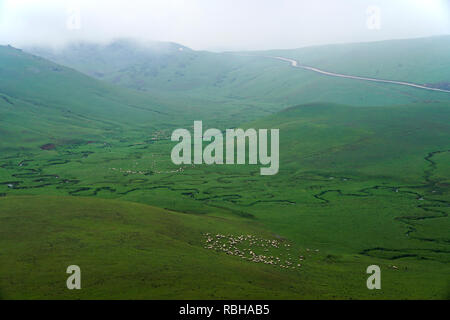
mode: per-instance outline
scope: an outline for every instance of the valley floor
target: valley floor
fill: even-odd
[[[379,153],[367,136],[362,141],[349,134],[351,142],[323,151],[311,152],[303,145],[304,152],[297,151],[285,140],[286,147],[291,153],[283,153],[281,172],[273,177],[261,177],[257,166],[175,166],[170,161],[171,142],[162,136],[147,143],[135,137],[118,141],[90,141],[84,144],[60,145],[50,150],[12,155],[0,160],[0,246],[3,257],[0,272],[0,293],[3,298],[45,298],[223,299],[448,299],[450,281],[449,196],[448,164],[450,159],[449,146],[435,139],[433,148],[429,152],[415,151],[408,156],[400,150],[400,158],[386,158],[387,152]],[[83,269],[83,290],[74,293],[65,288],[65,268],[73,263]],[[371,291],[366,288],[366,267],[376,264],[382,269],[382,291]],[[373,167],[360,167],[352,164],[354,149],[369,160],[377,154],[385,157],[382,162],[367,160]],[[293,119],[291,112],[309,113],[312,109],[304,108],[289,110],[285,117]],[[315,112],[322,115],[328,107],[316,106]],[[345,167],[330,165],[329,161],[345,163]],[[334,130],[338,142],[344,141],[338,131]],[[339,117],[335,116],[331,122],[339,127]],[[371,114],[371,123],[376,125],[376,118]],[[385,139],[384,150],[390,147]]]

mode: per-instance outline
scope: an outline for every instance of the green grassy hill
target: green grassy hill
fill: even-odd
[[[70,66],[90,76],[105,80],[116,84],[141,90],[158,90],[169,89],[173,91],[186,91],[195,88],[208,86],[219,80],[222,75],[237,65],[242,64],[245,60],[227,55],[196,51],[176,43],[154,42],[143,43],[127,39],[121,39],[108,44],[76,43],[57,49],[40,48],[40,47],[25,49],[34,54],[44,57],[59,64]]]
[[[76,71],[53,63],[36,56],[31,55],[10,47],[0,47],[0,112],[2,124],[0,131],[0,145],[3,150],[23,150],[36,147],[46,143],[63,144],[68,141],[79,142],[102,139],[106,136],[120,138],[120,134],[125,130],[130,133],[137,131],[150,133],[154,131],[156,121],[159,128],[173,118],[174,108],[170,102],[163,104],[157,99],[147,95],[113,86],[91,78]]]
[[[0,298],[192,298],[239,298],[448,299],[450,284],[449,271],[450,254],[449,221],[450,173],[450,95],[393,86],[330,78],[291,68],[288,64],[262,57],[197,52],[172,44],[152,53],[155,60],[147,61],[148,50],[135,52],[145,69],[124,60],[131,45],[123,43],[117,48],[105,48],[113,63],[92,62],[103,79],[123,72],[119,87],[10,47],[0,47],[0,234]],[[260,166],[174,165],[170,160],[172,128],[191,128],[193,120],[204,120],[204,127],[280,128],[280,170],[278,176],[260,176]],[[447,37],[344,46],[339,49],[313,48],[290,51],[290,56],[309,63],[333,61],[334,71],[351,70],[372,76],[376,60],[393,66],[402,59],[404,68],[422,68],[424,77],[412,71],[410,81],[445,82],[446,58],[442,54]],[[76,292],[65,290],[66,266],[77,263],[82,268],[83,290]],[[374,263],[382,268],[382,291],[366,290],[366,268]],[[367,49],[397,47],[390,56],[368,54]],[[423,51],[411,53],[408,63],[403,52],[421,47]],[[437,60],[435,64],[423,59],[425,50]],[[75,52],[71,59],[90,69]],[[140,73],[157,66],[157,74]],[[338,59],[353,54],[355,62]],[[372,64],[368,65],[361,60],[366,54]],[[179,55],[174,65],[171,55]],[[389,77],[387,69],[379,75]],[[103,59],[94,55],[92,61]]]
[[[15,243],[21,234],[10,234],[23,219],[18,213],[31,214],[41,207],[48,228],[62,229],[62,239],[71,238],[74,244],[73,254],[79,257],[82,265],[91,266],[101,264],[100,259],[109,261],[112,253],[119,263],[107,270],[124,281],[114,286],[91,279],[81,297],[96,298],[108,296],[132,298],[136,297],[269,298],[443,298],[448,297],[449,229],[449,174],[449,108],[447,104],[388,107],[353,107],[328,104],[296,106],[246,126],[280,129],[280,174],[266,178],[259,175],[259,166],[182,166],[182,170],[170,162],[171,141],[155,140],[151,145],[134,135],[121,142],[113,142],[106,148],[101,144],[69,145],[31,155],[2,158],[0,162],[0,191],[4,218],[2,224]],[[282,239],[292,248],[283,252],[284,257],[304,257],[295,273],[273,271],[282,287],[252,276],[260,266],[249,265],[242,258],[230,257],[222,250],[213,254],[201,245],[202,233],[240,234],[251,233],[265,239]],[[370,293],[365,287],[365,267],[375,263],[382,267],[384,290]],[[158,264],[150,264],[129,246],[141,245],[141,237],[157,243],[145,253],[157,257]],[[160,229],[174,237],[183,228],[186,242],[178,250],[172,247],[172,240],[155,240]],[[98,199],[112,199],[152,205],[171,211],[161,216],[171,220],[154,220],[153,209],[125,202],[109,202]],[[8,265],[21,266],[21,256],[29,256],[25,246],[8,256]],[[52,258],[51,251],[41,251],[36,275],[42,274]],[[117,248],[114,241],[124,222],[128,233],[140,233],[136,238],[126,236]],[[32,283],[22,282],[24,289],[14,292],[12,284],[3,284],[5,294],[20,296]],[[39,283],[60,286],[61,279],[49,272]],[[134,223],[110,218],[129,215],[141,217]],[[140,287],[136,282],[146,272],[155,275]],[[74,227],[73,220],[58,221],[65,213],[77,221],[75,233],[68,235]],[[167,275],[165,267],[181,285],[163,281]],[[102,279],[108,276],[98,270],[90,271],[90,276]],[[211,271],[199,284],[197,270]],[[33,288],[35,297],[45,297],[47,290]],[[132,268],[141,265],[149,267],[138,276]],[[48,242],[44,235],[34,244],[41,246]],[[227,274],[225,283],[212,269]],[[11,242],[5,241],[2,248],[10,250]],[[100,232],[84,230],[91,224]],[[63,241],[60,248],[71,247],[70,242]],[[58,196],[48,200],[41,196],[45,194]],[[69,293],[61,291],[61,297],[72,297]],[[238,293],[230,289],[240,283]],[[34,195],[23,202],[22,195]],[[157,289],[150,286],[150,281],[157,282]],[[197,288],[183,293],[189,286]],[[95,258],[88,254],[95,249]],[[176,258],[183,251],[183,259]]]
[[[338,251],[370,254],[395,260],[402,255],[445,262],[449,261],[450,240],[446,231],[450,228],[448,216],[450,192],[448,182],[450,166],[447,160],[450,150],[450,109],[448,104],[368,108],[320,104],[294,107],[249,125],[250,127],[280,128],[280,174],[266,182],[271,186],[266,192],[275,196],[271,200],[283,200],[296,205],[283,207],[283,219],[270,214],[270,209],[261,214],[271,227],[276,226],[278,232],[303,241],[317,239],[315,245],[324,245],[323,249],[333,247]],[[251,198],[250,192],[246,190],[246,198]]]
[[[274,115],[258,120],[247,125],[251,127],[268,128],[279,128],[283,135],[280,144],[280,155],[286,172],[313,170],[345,174],[350,172],[362,174],[369,177],[378,175],[393,179],[402,179],[406,182],[409,178],[416,181],[422,176],[425,163],[422,159],[430,152],[450,149],[449,139],[450,129],[450,103],[435,102],[426,104],[384,107],[353,107],[326,103],[302,105],[286,109]]]
[[[336,79],[304,70],[294,69],[287,63],[263,57],[270,55],[278,55],[297,59],[302,63],[332,71],[356,75],[367,76],[429,84],[444,88],[448,86],[447,76],[450,66],[448,51],[449,36],[420,39],[398,40],[357,44],[346,44],[304,48],[293,50],[279,50],[259,52],[229,53],[213,53],[201,51],[194,51],[176,44],[163,44],[143,45],[123,40],[106,45],[81,44],[69,46],[63,50],[55,51],[43,48],[27,49],[32,52],[104,80],[123,86],[146,91],[173,99],[180,96],[192,98],[194,102],[219,111],[224,104],[232,110],[236,103],[258,117],[294,105],[315,102],[328,102],[363,106],[420,103],[425,101],[450,100],[449,95],[386,84],[370,83],[346,79]],[[242,118],[242,111],[238,117]]]
[[[353,74],[362,76],[384,78],[394,80],[415,82],[419,84],[440,84],[448,90],[450,82],[448,78],[450,66],[450,59],[448,55],[450,51],[450,35],[425,38],[398,40],[392,40],[376,42],[331,45],[311,47],[293,50],[278,50],[270,51],[270,54],[296,59],[302,64],[308,65],[334,72]]]
[[[3,299],[106,299],[155,299],[174,298],[185,299],[255,297],[263,299],[269,295],[281,298],[292,298],[307,292],[299,283],[292,287],[291,282],[299,278],[298,272],[289,272],[274,267],[255,263],[204,248],[207,233],[218,234],[230,234],[239,235],[256,234],[260,237],[274,238],[256,226],[237,221],[177,213],[135,203],[71,197],[27,196],[1,198],[0,228],[2,235],[0,242],[3,257],[0,269],[0,294]],[[81,266],[82,275],[82,291],[69,291],[66,287],[66,268],[73,264]]]
[[[442,298],[442,285],[436,282],[438,274],[426,272],[426,267],[439,267],[434,263],[418,263],[410,268],[411,262],[400,263],[400,270],[394,270],[381,260],[327,255],[314,251],[310,252],[290,241],[281,239],[259,228],[257,224],[239,220],[181,214],[134,203],[86,198],[38,196],[1,197],[0,228],[3,236],[0,241],[3,259],[0,268],[0,294],[3,299],[221,299],[274,299],[355,298],[355,294],[360,298],[412,298],[423,297],[425,291],[429,297]],[[363,265],[375,261],[382,264],[385,294],[364,289]],[[64,272],[68,265],[80,265],[82,289],[70,291],[65,286],[68,275]],[[275,264],[251,261],[250,249],[258,256],[271,256]],[[225,254],[236,247],[245,258],[235,254]],[[209,250],[208,238],[219,243]],[[239,237],[245,240],[231,246],[231,241],[240,241]]]

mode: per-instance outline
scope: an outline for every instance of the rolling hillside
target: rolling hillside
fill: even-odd
[[[328,104],[315,104],[293,107],[246,125],[258,128],[280,128],[280,174],[270,177],[259,177],[259,166],[188,166],[180,167],[172,164],[169,155],[173,143],[163,139],[146,144],[137,136],[111,143],[107,148],[98,143],[64,146],[27,157],[17,156],[2,159],[0,165],[0,199],[3,209],[0,217],[7,236],[2,247],[7,250],[21,234],[13,231],[20,220],[31,221],[24,230],[31,235],[34,227],[45,223],[49,230],[59,230],[54,241],[45,234],[22,243],[8,261],[7,266],[15,266],[30,252],[39,252],[32,261],[42,276],[42,283],[58,283],[58,277],[50,272],[51,266],[66,263],[70,260],[57,245],[60,240],[98,280],[88,278],[88,290],[82,292],[84,298],[101,298],[112,292],[113,297],[149,298],[155,296],[169,298],[183,297],[222,298],[296,297],[303,298],[429,298],[443,299],[448,296],[449,230],[448,178],[450,174],[449,160],[449,105],[440,104],[387,107],[353,107]],[[258,263],[254,265],[242,258],[203,246],[204,233],[238,236],[250,233],[264,239],[278,239],[291,246],[283,255],[302,258],[292,271]],[[364,288],[364,269],[371,264],[381,265],[385,283],[383,292],[370,292]],[[7,271],[2,290],[4,296],[29,297],[22,293],[30,289],[36,297],[48,297],[29,280],[22,282],[23,290],[10,291]],[[93,267],[106,260],[108,274]],[[71,298],[67,293],[50,290],[57,297]],[[217,276],[217,272],[228,275],[226,283]],[[265,281],[265,277],[276,280],[282,287]],[[121,279],[109,285],[108,276]],[[239,293],[229,288],[239,282]],[[25,264],[19,274],[29,272]],[[192,287],[188,294],[182,293],[185,287]],[[167,209],[148,208],[145,204]]]
[[[51,55],[41,47],[40,54],[60,64],[8,47],[0,47],[0,250],[0,298],[79,299],[123,298],[128,299],[169,298],[202,299],[307,299],[320,298],[343,299],[449,299],[450,214],[450,99],[450,95],[388,85],[330,78],[292,68],[287,64],[264,56],[283,55],[338,72],[399,79],[445,86],[448,66],[448,37],[423,39],[241,54],[197,52],[176,44],[152,44],[147,48],[125,40],[104,46],[81,44]],[[205,127],[280,128],[280,170],[277,176],[259,176],[260,166],[174,165],[169,156],[175,143],[169,140],[173,128],[191,128],[193,120],[203,120]],[[66,266],[79,263],[83,271],[83,290],[76,292],[65,290]],[[365,286],[367,265],[380,264],[383,274],[383,291],[368,291]]]
[[[312,47],[294,50],[276,50],[268,52],[273,55],[281,55],[289,58],[298,59],[303,64],[310,65],[330,71],[357,75],[415,82],[419,84],[433,84],[438,87],[448,88],[450,83],[448,76],[450,71],[450,59],[448,55],[450,51],[450,35],[425,38],[383,41],[374,43],[360,43],[340,45],[332,45]]]
[[[166,126],[176,109],[170,102],[162,103],[157,99],[149,95],[113,86],[89,77],[76,71],[23,52],[11,47],[0,47],[0,111],[2,125],[0,131],[2,150],[24,150],[37,147],[44,143],[62,144],[68,141],[77,142],[102,139],[106,136],[120,138],[120,134],[125,130],[130,134],[138,130],[141,135],[145,131],[149,136],[155,129],[156,122],[159,128]]]
[[[314,102],[330,102],[334,103],[366,106],[417,103],[425,101],[450,100],[449,94],[430,93],[415,89],[397,87],[393,85],[368,83],[344,79],[337,79],[315,74],[309,71],[292,69],[289,65],[266,57],[274,55],[297,59],[304,64],[349,74],[415,82],[444,88],[449,85],[447,77],[450,63],[447,53],[449,40],[449,36],[420,39],[398,40],[360,44],[349,44],[302,48],[294,50],[278,50],[261,52],[217,53],[194,51],[177,44],[166,44],[162,43],[143,45],[131,41],[122,40],[106,45],[97,45],[85,43],[75,44],[57,51],[44,48],[31,48],[27,50],[67,66],[73,67],[92,76],[123,86],[151,92],[173,98],[178,96],[191,97],[198,104],[208,103],[213,109],[220,109],[219,105],[238,103],[247,107],[258,115],[281,110],[292,105]]]
[[[294,286],[289,284],[300,279],[298,272],[291,272],[261,264],[257,264],[224,254],[205,249],[206,233],[216,234],[252,235],[273,240],[273,236],[255,226],[236,221],[181,214],[135,203],[85,198],[40,196],[36,197],[1,197],[0,230],[2,234],[0,244],[4,257],[0,266],[0,299],[130,299],[163,299],[168,298],[189,299],[255,297],[263,299],[277,290],[274,297],[287,299],[304,294],[314,296],[313,290],[308,292],[299,283]],[[82,266],[83,290],[68,291],[65,286],[65,268],[73,264]],[[216,280],[224,277],[228,280],[224,283]],[[277,289],[271,286],[275,281]],[[280,248],[279,254],[286,253]]]

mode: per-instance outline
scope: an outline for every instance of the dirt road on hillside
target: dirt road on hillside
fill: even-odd
[[[267,57],[291,63],[291,67],[303,69],[315,72],[321,74],[329,76],[343,78],[373,82],[394,84],[416,88],[423,89],[431,91],[436,91],[441,92],[450,93],[450,90],[435,88],[408,82],[389,80],[382,79],[363,77],[343,74],[325,71],[317,68],[303,65],[299,64],[298,61],[291,59],[282,57],[274,56],[269,56]]]

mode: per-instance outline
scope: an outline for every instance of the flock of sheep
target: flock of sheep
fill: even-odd
[[[204,248],[209,250],[213,250],[235,256],[239,257],[250,262],[259,263],[276,266],[286,269],[296,269],[302,267],[301,262],[306,258],[301,255],[294,257],[295,256],[291,251],[291,245],[282,241],[274,239],[265,239],[250,235],[240,235],[239,236],[218,234],[212,235],[206,232]],[[318,249],[313,251],[319,252]],[[311,251],[309,248],[307,251]]]

